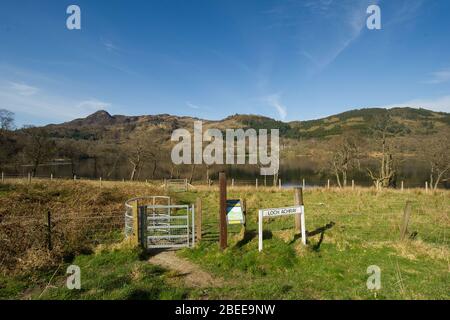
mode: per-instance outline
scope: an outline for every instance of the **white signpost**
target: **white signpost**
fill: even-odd
[[[259,212],[258,222],[259,224],[259,251],[262,251],[263,247],[263,219],[269,217],[269,218],[287,215],[293,215],[295,214],[300,215],[301,227],[301,231],[302,241],[303,245],[306,245],[306,230],[305,225],[304,206],[295,206],[293,207],[278,208],[264,209],[260,209]]]

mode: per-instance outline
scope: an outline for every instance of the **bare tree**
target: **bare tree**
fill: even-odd
[[[351,170],[355,168],[359,168],[359,153],[358,144],[355,138],[348,136],[344,136],[335,141],[331,159],[329,164],[334,175],[335,175],[337,183],[340,188],[347,186],[348,175]]]
[[[54,153],[55,149],[55,144],[49,137],[47,130],[44,128],[35,128],[31,126],[25,126],[24,132],[27,138],[26,140],[26,144],[23,151],[26,159],[32,162],[32,175],[35,176],[37,171],[38,166],[44,162],[50,159]]]
[[[386,113],[384,116],[380,117],[373,128],[372,128],[374,135],[379,137],[381,144],[381,152],[379,158],[379,168],[377,173],[373,173],[371,169],[367,168],[368,174],[377,188],[381,187],[385,188],[390,187],[395,187],[396,183],[396,173],[394,160],[393,149],[392,145],[388,143],[388,139],[393,133],[393,122],[390,116]]]
[[[11,112],[5,109],[0,109],[0,129],[3,131],[10,131],[14,129],[14,113]]]
[[[0,109],[0,169],[3,169],[4,165],[11,162],[11,161],[19,151],[20,147],[13,132],[10,131],[14,129],[14,114],[9,111],[4,109]]]
[[[149,134],[142,133],[135,136],[129,140],[127,150],[127,156],[128,160],[132,166],[130,177],[130,181],[137,179],[145,163],[152,160],[153,168],[153,174],[156,172],[157,164],[160,158],[160,154],[159,151],[161,147],[161,143],[155,140],[152,140],[152,136]]]
[[[447,132],[437,137],[436,141],[430,144],[428,153],[428,160],[430,164],[430,185],[433,189],[437,189],[438,186],[441,181],[450,170],[450,138]]]
[[[83,157],[83,153],[81,147],[76,141],[72,140],[64,140],[59,146],[58,150],[60,155],[65,158],[66,158],[70,161],[71,167],[71,171],[73,177],[77,174],[76,167],[77,164],[79,160]]]

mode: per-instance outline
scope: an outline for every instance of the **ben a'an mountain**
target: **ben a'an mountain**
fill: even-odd
[[[324,139],[348,133],[356,133],[370,138],[372,133],[384,121],[389,117],[389,125],[387,129],[391,135],[397,137],[416,136],[420,137],[433,135],[450,128],[450,113],[436,112],[424,109],[404,108],[383,109],[378,107],[369,109],[357,109],[315,120],[284,122],[275,120],[268,117],[253,115],[233,115],[221,120],[206,120],[190,117],[165,114],[136,116],[110,115],[107,111],[101,110],[83,118],[60,124],[53,124],[46,127],[54,138],[91,139],[123,138],[133,133],[151,132],[162,137],[169,137],[172,131],[179,128],[191,129],[194,120],[202,120],[205,126],[221,129],[232,128],[279,129],[281,138],[297,140],[298,139]]]
[[[432,173],[436,178],[446,166],[450,135],[450,114],[415,108],[395,108],[389,109],[374,108],[349,111],[315,120],[283,122],[262,116],[236,114],[220,120],[207,120],[166,114],[134,116],[112,115],[105,111],[98,111],[86,117],[60,124],[52,124],[41,128],[16,130],[18,143],[16,155],[17,163],[29,166],[25,167],[8,163],[10,172],[16,174],[31,166],[37,175],[77,176],[116,179],[160,179],[168,177],[177,177],[203,180],[214,176],[221,170],[226,170],[234,177],[241,179],[253,179],[259,175],[260,167],[247,165],[236,166],[199,164],[195,163],[178,165],[172,161],[171,154],[175,144],[170,138],[176,129],[186,129],[192,134],[195,121],[201,121],[203,130],[217,129],[221,132],[230,129],[279,129],[279,159],[280,177],[294,181],[305,177],[313,183],[320,184],[327,179],[335,179],[336,173],[344,170],[350,179],[356,179],[358,183],[370,184],[379,171],[384,159],[395,176],[390,183],[395,184],[395,179],[423,186]],[[32,152],[37,144],[32,139],[41,139],[49,147],[37,153]],[[46,164],[57,161],[64,162],[64,166],[50,166]],[[45,156],[36,160],[35,154],[41,155],[46,150]],[[440,181],[446,181],[447,177],[441,176]],[[19,150],[21,145],[29,147]]]

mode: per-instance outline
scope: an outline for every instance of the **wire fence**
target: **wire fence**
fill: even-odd
[[[325,178],[305,179],[299,178],[298,180],[278,178],[271,176],[266,177],[262,176],[254,179],[245,178],[245,179],[229,177],[226,184],[230,187],[272,187],[283,188],[302,187],[306,189],[320,188],[327,189],[334,189],[339,187],[335,180]],[[127,178],[118,179],[97,177],[71,176],[41,175],[23,174],[9,174],[1,173],[0,182],[6,182],[9,180],[22,180],[26,182],[30,182],[36,180],[57,180],[68,181],[72,180],[77,181],[96,181],[100,183],[105,182],[140,183],[149,183],[161,186],[165,186],[167,181],[173,181],[177,180],[184,183],[189,180],[185,179],[140,179],[130,180]],[[408,189],[417,189],[432,190],[434,186],[428,181],[424,181],[420,182],[416,181],[400,180],[393,189],[401,190]],[[375,188],[375,185],[369,181],[349,180],[345,188]],[[196,180],[189,183],[194,186],[218,186],[218,180],[210,179],[206,180]],[[439,189],[448,189],[450,186],[447,180],[440,183],[437,187]]]
[[[123,212],[98,214],[94,215],[89,213],[69,214],[48,212],[41,214],[41,219],[31,212],[29,214],[17,215],[5,215],[0,217],[0,270],[14,270],[40,266],[42,264],[51,264],[62,259],[80,253],[92,251],[98,244],[108,244],[121,241],[124,236],[125,221]]]

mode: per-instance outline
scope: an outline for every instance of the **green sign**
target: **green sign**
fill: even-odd
[[[228,224],[232,225],[233,224],[244,224],[245,222],[244,215],[242,210],[241,201],[239,200],[227,200],[226,205],[227,203],[227,220]]]

